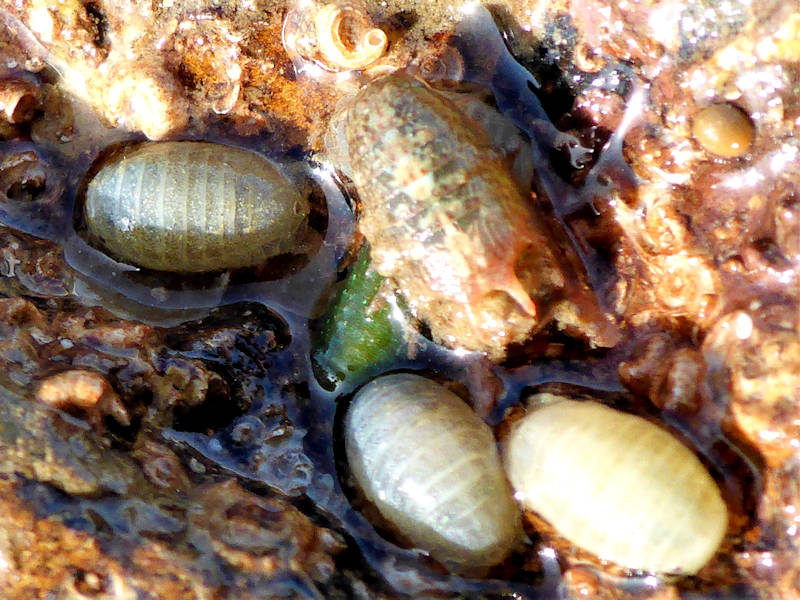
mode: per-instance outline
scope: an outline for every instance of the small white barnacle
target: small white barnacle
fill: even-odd
[[[506,441],[504,460],[507,472],[518,499],[529,509],[539,514],[572,543],[626,568],[661,573],[694,574],[714,555],[727,530],[728,512],[717,485],[696,456],[670,433],[643,418],[618,411],[595,402],[559,399],[532,411],[517,423]]]
[[[338,72],[362,70],[383,56],[388,45],[388,35],[381,29],[373,26],[372,20],[362,7],[348,2],[337,2],[321,5],[313,1],[300,1],[286,17],[283,29],[283,44],[299,71],[309,62],[316,64],[328,71]]]
[[[345,448],[351,474],[366,498],[399,533],[452,570],[460,572],[493,565],[502,561],[521,538],[520,516],[504,474],[491,430],[459,397],[437,383],[413,374],[393,374],[378,378],[361,389],[355,397],[345,418]]]

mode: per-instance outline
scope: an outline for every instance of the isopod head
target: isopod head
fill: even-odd
[[[294,250],[309,211],[309,203],[278,168],[266,158],[246,150],[206,142],[165,142],[144,144],[123,152],[100,169],[87,186],[85,204],[86,225],[90,236],[119,261],[150,269],[175,272],[203,272],[257,265],[274,256]]]
[[[728,521],[727,508],[716,484],[697,457],[670,433],[640,417],[624,413],[591,401],[581,402],[562,399],[534,410],[518,422],[507,440],[504,458],[509,479],[525,507],[539,514],[568,540],[600,557],[631,569],[658,572],[694,574],[713,556],[725,535]]]
[[[413,374],[392,374],[373,380],[356,394],[345,418],[345,448],[351,474],[364,495],[400,534],[453,570],[460,571],[497,564],[507,556],[521,535],[520,517],[504,475],[491,430],[460,398],[439,384]]]

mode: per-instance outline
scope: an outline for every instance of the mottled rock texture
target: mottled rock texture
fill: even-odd
[[[136,304],[74,271],[79,215],[71,210],[94,160],[114,144],[147,138],[213,140],[298,159],[320,150],[339,106],[363,84],[395,69],[407,69],[438,87],[476,92],[474,64],[453,35],[459,9],[449,2],[367,0],[360,8],[389,37],[386,54],[359,73],[309,75],[282,44],[283,18],[297,7],[278,0],[63,0],[24,0],[0,3],[0,479],[0,596],[14,600],[41,598],[372,598],[409,596],[620,598],[790,598],[800,595],[800,455],[800,237],[800,104],[800,12],[795,3],[693,0],[622,2],[607,0],[506,0],[490,6],[515,58],[538,80],[537,94],[553,125],[587,150],[582,161],[571,161],[562,143],[534,160],[533,195],[548,229],[570,243],[606,317],[620,329],[619,343],[603,350],[570,336],[585,323],[567,310],[530,339],[510,349],[505,364],[422,353],[425,368],[468,389],[482,415],[494,415],[499,438],[522,411],[517,405],[526,388],[555,383],[665,424],[685,437],[715,475],[732,521],[720,552],[695,578],[650,580],[575,549],[535,514],[526,514],[529,540],[505,562],[475,582],[456,577],[368,520],[371,511],[352,496],[337,445],[335,398],[317,387],[308,364],[308,315],[251,302],[213,309],[186,306],[167,315]],[[725,103],[735,106],[754,128],[748,151],[724,158],[692,129],[707,106]],[[192,283],[182,280],[152,286],[156,298],[167,288]],[[297,295],[319,295],[322,315],[329,290],[311,289]],[[497,101],[497,108],[511,115],[518,104]],[[114,265],[101,272],[112,282]]]

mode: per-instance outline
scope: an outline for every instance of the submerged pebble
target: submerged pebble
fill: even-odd
[[[117,259],[145,268],[174,272],[201,272],[257,265],[276,255],[293,251],[299,243],[299,234],[309,212],[309,203],[275,165],[262,156],[246,150],[206,142],[166,142],[141,145],[117,157],[99,171],[87,186],[85,212],[88,232]]]
[[[668,432],[640,417],[623,413],[592,401],[557,400],[531,412],[518,423],[508,439],[504,457],[509,478],[524,506],[545,518],[568,540],[604,559],[613,561],[627,568],[656,572],[694,574],[714,555],[726,531],[728,520],[727,508],[714,481],[695,455]]]
[[[753,124],[749,117],[740,109],[728,103],[717,103],[703,109],[695,116],[692,126],[692,135],[706,151],[725,158],[734,158],[742,156],[748,151],[753,141],[755,133]]]
[[[460,398],[440,385],[417,375],[393,374],[376,379],[360,390],[349,408],[345,421],[346,454],[352,475],[365,496],[402,535],[453,570],[490,566],[503,560],[521,536],[520,517],[504,475],[491,430]]]

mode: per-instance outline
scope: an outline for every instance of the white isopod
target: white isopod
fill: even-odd
[[[727,508],[716,484],[697,457],[671,434],[646,420],[590,401],[559,400],[533,411],[516,424],[506,443],[504,458],[509,478],[523,504],[543,517],[563,536],[578,546],[627,568],[655,572],[694,574],[714,555],[726,532],[728,520]]]
[[[521,536],[521,519],[504,474],[491,430],[461,399],[445,388],[420,376],[409,374],[394,374],[375,379],[356,395],[345,419],[345,437],[346,453],[352,475],[366,498],[375,505],[385,519],[414,544],[450,568],[457,571],[497,564],[507,556]]]

